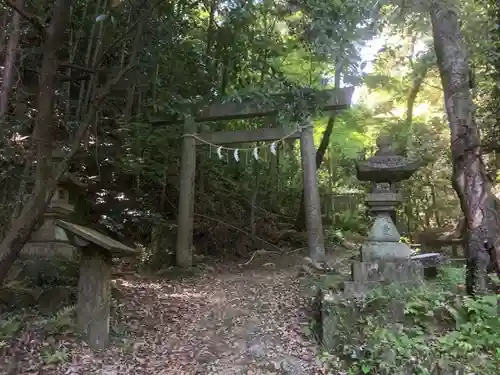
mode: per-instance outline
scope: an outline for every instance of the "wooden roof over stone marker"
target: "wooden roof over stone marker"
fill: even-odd
[[[77,326],[91,348],[96,349],[103,349],[109,345],[111,291],[112,257],[136,257],[140,252],[117,241],[108,236],[90,228],[62,220],[56,220],[55,226],[63,230],[69,239],[81,252],[80,267],[80,274],[78,283],[77,314]]]
[[[113,257],[133,257],[138,255],[139,251],[123,244],[93,229],[61,220],[57,220],[55,224],[72,235],[80,238],[84,240],[95,244],[110,252]]]

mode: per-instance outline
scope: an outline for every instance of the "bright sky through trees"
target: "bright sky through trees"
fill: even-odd
[[[373,61],[377,53],[385,42],[383,38],[376,38],[371,41],[367,43],[367,45],[361,49],[361,54],[362,60],[367,62],[365,67],[363,70],[364,73],[370,73],[373,69]],[[357,86],[353,94],[352,100],[352,104],[357,104],[359,101],[364,89],[364,86]]]

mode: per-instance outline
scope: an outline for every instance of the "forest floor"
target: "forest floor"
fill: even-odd
[[[310,333],[313,293],[310,278],[301,274],[302,256],[297,253],[285,257],[257,255],[250,264],[243,266],[236,264],[223,266],[214,264],[193,277],[176,280],[161,277],[147,278],[132,273],[113,280],[117,300],[113,307],[111,325],[112,343],[109,349],[102,351],[91,351],[74,335],[44,337],[29,331],[19,334],[16,344],[18,356],[13,374],[118,375],[146,374],[151,375],[164,375],[201,374],[205,375],[272,374],[308,375],[328,373],[317,358],[320,349]],[[10,366],[0,366],[6,370]]]

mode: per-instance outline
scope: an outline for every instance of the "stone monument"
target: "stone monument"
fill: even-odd
[[[31,237],[22,250],[21,255],[32,257],[47,257],[60,256],[73,259],[78,255],[76,250],[69,240],[64,230],[54,225],[58,219],[67,219],[74,211],[74,207],[70,200],[70,190],[79,183],[67,173],[60,181],[48,207],[45,213],[42,225]],[[55,164],[65,156],[60,152],[53,152],[53,160]]]

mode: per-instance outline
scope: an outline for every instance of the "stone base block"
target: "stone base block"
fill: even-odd
[[[40,257],[44,258],[59,257],[57,256],[66,258],[70,260],[78,260],[78,252],[76,248],[69,243],[61,242],[29,242],[22,248],[21,255],[29,258],[32,257]]]
[[[345,345],[352,345],[356,343],[362,333],[359,329],[363,330],[359,322],[362,317],[374,312],[381,313],[381,316],[388,324],[401,322],[405,319],[404,310],[405,304],[401,301],[394,299],[381,305],[376,300],[366,304],[366,300],[353,298],[346,293],[337,293],[325,292],[319,295],[321,299],[320,304],[321,321],[320,323],[322,344],[331,352],[342,352]]]
[[[395,282],[418,281],[423,279],[423,267],[420,263],[409,261],[389,262],[352,262],[352,281],[359,282]]]
[[[380,260],[389,261],[398,261],[405,260],[410,258],[412,254],[412,250],[407,244],[399,242],[390,242],[372,241],[368,241],[362,245],[361,250],[361,257],[362,261],[367,262]]]
[[[362,282],[352,281],[344,282],[343,288],[343,292],[346,298],[358,298],[364,296],[369,293],[372,289],[380,288],[387,285],[391,285],[391,282],[368,281]],[[422,280],[416,280],[406,281],[397,283],[398,288],[404,289],[404,290],[417,288],[422,285]]]
[[[350,342],[349,339],[351,337],[345,328],[355,326],[356,321],[359,317],[359,312],[351,305],[346,302],[342,294],[333,294],[326,292],[321,297],[320,305],[321,319],[320,325],[321,331],[321,340],[326,349],[330,351],[335,351],[340,347]]]

